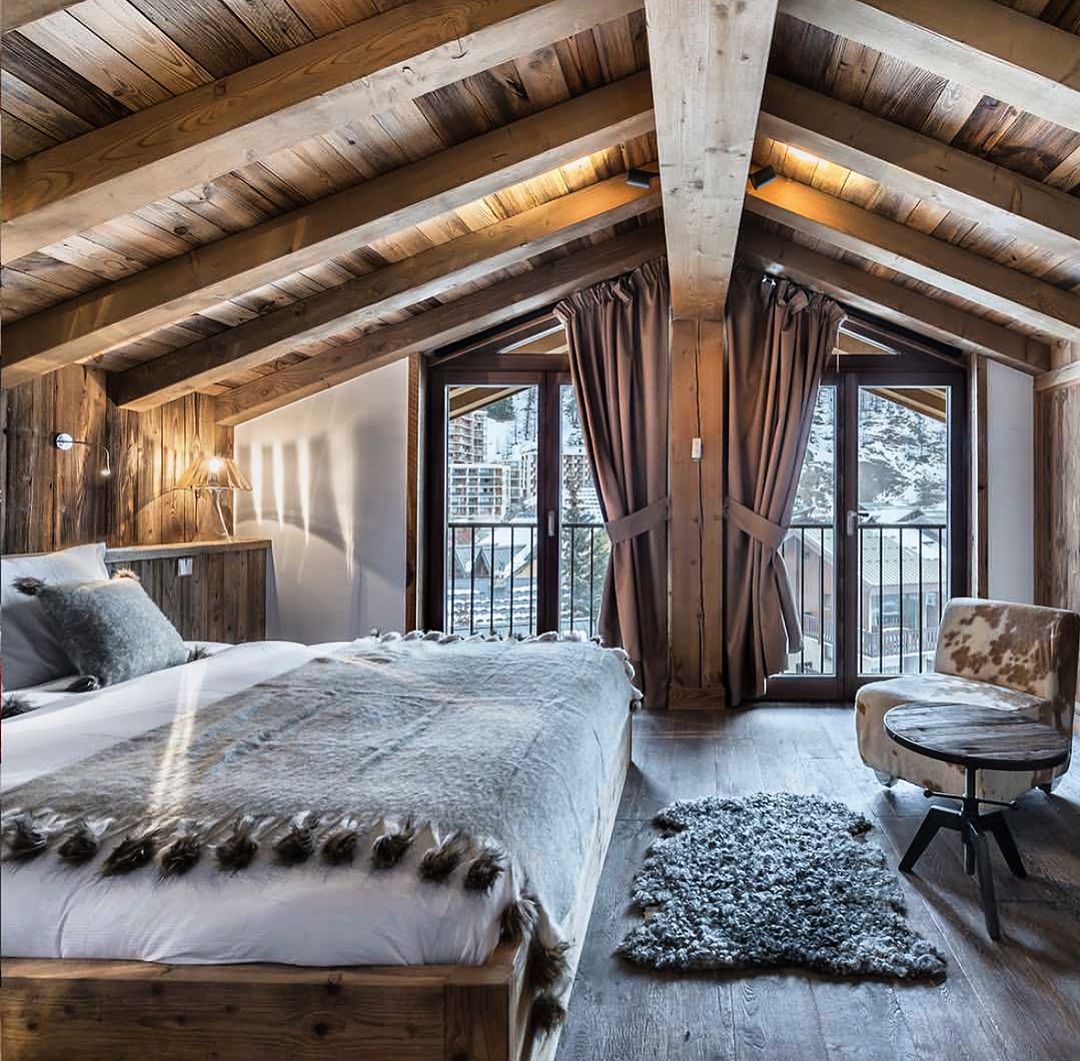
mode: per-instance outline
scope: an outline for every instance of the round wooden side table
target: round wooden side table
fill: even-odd
[[[1070,746],[1066,738],[1053,728],[1010,711],[968,704],[913,702],[892,708],[884,715],[884,728],[896,744],[932,759],[960,765],[965,769],[965,793],[958,795],[927,790],[925,794],[959,800],[959,809],[931,806],[900,863],[901,871],[910,871],[940,829],[959,831],[964,847],[966,872],[971,876],[977,871],[986,926],[991,939],[1001,938],[986,833],[993,835],[1010,870],[1018,877],[1026,876],[1025,867],[1006,819],[1000,810],[982,814],[979,804],[1012,805],[975,796],[978,770],[1031,771],[1056,767],[1067,760]]]

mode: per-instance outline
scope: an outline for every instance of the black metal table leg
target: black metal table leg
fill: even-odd
[[[911,870],[941,827],[949,827],[948,819],[955,818],[955,813],[936,807],[931,807],[912,840],[899,865],[900,870],[907,872]]]
[[[1000,928],[987,840],[984,834],[970,822],[968,826],[972,845],[974,849],[985,922],[989,936],[994,940],[1000,939]]]
[[[1022,878],[1027,876],[1026,869],[1019,851],[1004,814],[1000,810],[982,816],[981,821],[982,830],[991,832],[994,836],[1005,860],[1010,869],[1015,876]]]

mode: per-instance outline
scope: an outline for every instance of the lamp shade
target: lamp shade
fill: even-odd
[[[182,473],[177,484],[178,488],[183,489],[238,490],[251,491],[253,486],[232,457],[222,457],[207,455],[198,458]]]

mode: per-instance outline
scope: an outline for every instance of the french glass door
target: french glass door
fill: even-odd
[[[596,631],[610,548],[585,447],[574,394],[560,359],[551,370],[454,367],[433,372],[429,381],[428,498],[426,625],[459,634],[525,635],[552,630]]]
[[[837,356],[818,393],[791,526],[782,548],[802,622],[803,646],[789,657],[786,670],[769,681],[769,698],[848,699],[862,683],[893,675],[922,672],[931,668],[944,604],[950,596],[964,592],[967,576],[966,520],[965,379],[962,368],[923,355],[884,348],[879,352]]]

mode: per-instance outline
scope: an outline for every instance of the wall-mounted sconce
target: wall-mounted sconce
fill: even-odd
[[[226,539],[231,541],[231,534],[221,506],[221,494],[225,491],[251,491],[253,486],[232,457],[208,456],[199,457],[186,469],[177,482],[177,487],[181,489],[206,490],[212,493],[216,511]]]
[[[51,437],[51,443],[55,449],[64,452],[71,450],[75,446],[82,446],[92,449],[99,449],[103,455],[103,462],[99,472],[101,478],[107,478],[111,476],[112,472],[110,451],[106,445],[85,440],[76,440],[69,432],[56,432]]]

